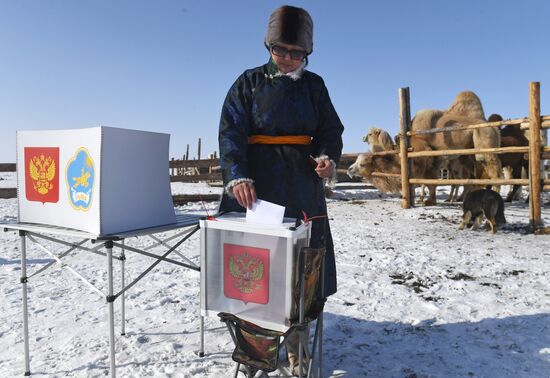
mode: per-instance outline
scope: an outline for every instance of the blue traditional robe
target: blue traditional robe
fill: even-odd
[[[250,179],[254,181],[257,197],[286,207],[285,217],[303,218],[303,213],[310,217],[327,215],[327,210],[322,179],[316,173],[308,160],[309,156],[325,156],[337,163],[341,155],[343,126],[333,106],[323,79],[314,73],[305,70],[298,79],[278,74],[277,66],[271,61],[267,64],[244,72],[230,88],[223,106],[219,130],[220,159],[224,184]],[[324,246],[326,250],[324,287],[326,296],[336,293],[336,271],[333,244],[327,217],[313,220],[310,246],[317,248]],[[253,135],[284,136],[309,136],[313,139],[311,145],[295,145],[247,144],[248,137]],[[246,211],[232,197],[224,192],[219,211]]]

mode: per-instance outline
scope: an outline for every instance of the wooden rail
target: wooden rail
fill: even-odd
[[[550,120],[548,119],[550,116],[545,116],[541,117],[541,129],[549,129],[550,127]],[[525,130],[529,129],[530,122],[524,122],[520,124],[520,128],[523,130]]]
[[[0,172],[16,172],[16,164],[14,163],[0,163]]]
[[[17,189],[15,188],[0,188],[0,199],[5,199],[16,198],[17,196]]]
[[[409,181],[411,184],[422,185],[528,185],[530,180],[526,179],[432,179],[410,178]]]
[[[408,183],[418,185],[443,185],[441,186],[450,185],[529,185],[529,179],[437,179],[415,178],[409,178]],[[401,178],[401,174],[378,172],[373,172],[370,176],[379,177]],[[541,180],[545,187],[550,184],[550,179]]]
[[[405,134],[408,136],[422,135],[426,135],[446,132],[455,131],[461,131],[470,130],[488,127],[498,127],[506,125],[510,125],[519,124],[522,129],[528,129],[530,124],[529,118],[519,118],[517,119],[510,119],[501,121],[489,122],[485,122],[473,125],[444,127],[435,129],[425,130],[409,131]],[[541,117],[541,124],[542,128],[550,128],[550,116]]]
[[[397,178],[401,179],[402,177],[401,173],[394,173],[376,172],[372,172],[371,176],[378,177],[388,177]]]
[[[411,158],[419,157],[438,156],[470,155],[489,153],[493,154],[516,153],[525,153],[529,152],[529,146],[523,147],[504,147],[494,148],[472,149],[460,149],[446,150],[424,151],[412,152],[407,155]]]
[[[208,168],[221,165],[218,158],[213,159],[188,160],[177,160],[173,159],[169,161],[169,168],[195,168],[193,167],[202,168]]]

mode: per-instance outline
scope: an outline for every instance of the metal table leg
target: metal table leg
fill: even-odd
[[[201,315],[200,318],[200,346],[199,357],[204,357],[204,316]]]
[[[323,312],[322,310],[318,317],[319,327],[318,356],[318,372],[317,376],[318,378],[322,378],[323,350],[322,352],[323,345]]]
[[[24,349],[25,367],[25,371],[24,376],[31,376],[30,369],[29,342],[28,319],[28,308],[27,287],[26,264],[26,240],[25,231],[19,231],[20,238],[21,242],[21,276],[22,290],[23,312],[23,327]]]
[[[323,317],[324,307],[318,316],[319,328],[319,332],[318,339],[319,337],[318,352],[318,378],[322,378],[323,354],[323,328],[324,326],[323,321]],[[325,295],[324,276],[325,270],[325,260],[326,254],[324,254],[322,259],[320,268],[321,274],[321,295],[324,299]]]
[[[115,353],[114,323],[114,306],[113,285],[113,269],[112,265],[113,257],[112,253],[113,247],[113,242],[109,239],[105,244],[107,258],[108,280],[108,293],[107,300],[108,306],[109,328],[110,354],[110,378],[116,378]]]
[[[125,292],[122,292],[121,299],[121,335],[124,336],[125,334]],[[125,287],[125,251],[124,246],[121,251],[121,286],[123,290]],[[123,239],[122,242],[123,247],[125,242]]]
[[[299,316],[299,321],[302,326],[305,321],[305,305],[304,301],[305,295],[305,283],[304,258],[303,251],[300,251],[299,256],[299,268],[298,266],[299,272],[300,285]],[[304,363],[304,353],[303,348],[307,348],[308,340],[305,339],[303,331],[299,331],[299,351],[298,356],[299,366],[299,378],[303,377],[304,372],[305,368]]]

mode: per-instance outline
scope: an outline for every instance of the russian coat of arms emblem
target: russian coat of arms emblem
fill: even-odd
[[[26,199],[30,201],[35,201],[44,203],[48,202],[55,203],[59,200],[59,147],[24,147],[25,175],[25,189]]]
[[[260,248],[230,244],[224,244],[224,294],[227,298],[231,298],[241,300],[246,303],[252,302],[253,303],[264,304],[268,303],[269,297],[269,250]]]
[[[82,147],[81,146],[67,164],[66,175],[66,180],[70,203],[75,210],[87,211],[90,207],[92,202],[95,179],[95,170],[93,161],[87,149]]]

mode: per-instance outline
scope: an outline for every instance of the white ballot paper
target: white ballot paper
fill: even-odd
[[[253,205],[251,209],[247,209],[246,214],[246,222],[278,225],[282,224],[285,210],[285,207],[266,201],[258,199]]]

